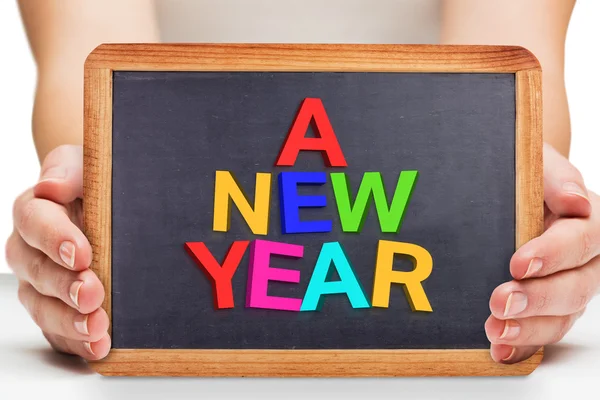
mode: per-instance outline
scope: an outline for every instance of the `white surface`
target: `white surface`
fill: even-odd
[[[532,400],[573,399],[596,399],[600,397],[598,383],[600,367],[600,303],[591,304],[587,312],[561,344],[547,347],[545,358],[541,366],[528,377],[478,378],[408,378],[386,379],[248,379],[170,378],[105,378],[94,373],[78,358],[59,355],[49,350],[42,335],[30,320],[16,299],[16,282],[12,276],[0,276],[0,317],[3,327],[0,331],[0,399],[20,398],[49,400],[144,399],[209,399],[213,398],[276,399],[348,398],[368,399],[390,397],[397,399],[491,400],[522,399]]]
[[[440,16],[440,0],[313,0],[291,1],[269,0],[156,0],[161,37],[167,42],[239,42],[262,43],[266,42],[307,43],[433,43],[438,41]]]
[[[0,76],[2,80],[0,86],[0,177],[1,181],[0,192],[0,243],[3,251],[5,242],[12,229],[12,203],[15,197],[22,192],[38,178],[39,166],[31,134],[31,116],[36,79],[36,73],[35,66],[21,22],[16,0],[0,0],[0,42],[2,46],[3,54],[0,64]],[[0,274],[10,272],[3,258],[4,251],[0,257]]]
[[[600,0],[578,0],[572,17],[568,33],[566,45],[566,66],[565,77],[571,115],[572,131],[572,144],[570,158],[583,174],[587,186],[597,193],[600,193],[600,163],[598,155],[600,148],[600,124],[598,120],[600,101],[598,97],[600,90],[600,82],[598,78],[600,62],[600,53],[597,49],[600,36],[600,25],[597,20],[600,16]]]
[[[344,397],[371,398],[375,396],[409,399],[573,399],[594,399],[600,397],[597,380],[600,373],[600,303],[597,299],[561,344],[547,348],[545,360],[531,376],[524,378],[466,378],[317,380],[269,379],[236,380],[224,379],[187,379],[103,378],[91,372],[80,359],[53,354],[16,299],[16,284],[11,276],[0,276],[0,399],[26,398],[51,399],[136,399],[205,398],[242,396],[246,398],[278,398],[337,397],[343,393]],[[15,1],[2,0],[0,4],[0,33],[4,53],[11,56],[0,63],[0,74],[3,78],[0,94],[0,177],[2,181],[0,192],[0,240],[2,244],[12,229],[11,208],[13,198],[37,178],[38,167],[30,132],[30,118],[35,80],[35,70],[21,26]],[[567,85],[572,116],[573,135],[572,160],[581,170],[589,187],[600,192],[600,163],[596,154],[600,148],[600,129],[598,121],[600,82],[597,78],[600,55],[595,49],[600,32],[600,0],[579,0],[574,14],[567,42]],[[8,272],[4,259],[0,258],[0,272]]]

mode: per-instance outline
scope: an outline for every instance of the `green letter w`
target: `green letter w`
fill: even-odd
[[[396,233],[399,229],[418,176],[418,171],[402,171],[400,174],[390,207],[389,207],[382,178],[380,172],[366,172],[363,177],[353,207],[350,202],[350,190],[345,173],[331,173],[332,184],[343,231],[348,232],[357,232],[361,230],[367,214],[367,206],[372,193],[382,232]]]

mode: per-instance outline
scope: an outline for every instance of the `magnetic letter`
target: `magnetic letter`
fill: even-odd
[[[230,247],[221,266],[211,253],[203,242],[186,242],[185,247],[188,253],[196,262],[199,267],[204,271],[211,281],[213,288],[213,296],[216,309],[233,308],[234,303],[231,280],[248,246],[249,241],[234,241]]]
[[[306,98],[302,103],[286,139],[283,145],[275,165],[278,166],[294,166],[298,155],[300,151],[319,151],[322,153],[324,162],[328,167],[346,167],[347,164],[322,102],[320,98]],[[313,129],[318,137],[314,138],[308,137],[304,137],[311,122],[313,122]]]
[[[337,242],[324,243],[317,261],[310,281],[301,306],[301,311],[312,311],[321,309],[323,301],[323,295],[345,293],[347,296],[353,308],[370,308],[369,304],[343,249],[338,241]],[[332,263],[340,277],[340,281],[326,281],[330,275]]]
[[[271,255],[279,255],[288,257],[301,258],[303,255],[304,246],[260,240],[254,240],[250,247],[250,259],[248,275],[247,290],[246,307],[271,309],[293,311],[299,311],[302,300],[300,299],[271,296],[267,296],[268,281],[275,281],[297,283],[300,281],[300,272],[295,270],[289,270],[269,267]]]
[[[266,235],[268,231],[271,178],[271,173],[257,173],[254,200],[254,209],[250,205],[247,197],[243,192],[233,175],[228,171],[216,171],[215,184],[213,225],[213,231],[228,232],[230,225],[230,217],[231,213],[230,198],[235,203],[242,216],[250,228],[253,234],[260,235]]]
[[[360,232],[367,215],[367,205],[373,196],[380,226],[382,232],[397,233],[400,227],[418,176],[418,171],[402,171],[399,177],[390,207],[389,207],[382,178],[380,172],[366,172],[363,176],[353,207],[350,201],[350,191],[347,178],[345,173],[331,173],[331,179],[343,232]]]
[[[326,196],[299,196],[297,193],[297,185],[323,185],[326,181],[326,174],[323,172],[281,172],[278,177],[279,183],[280,203],[280,207],[282,230],[283,234],[298,233],[305,233],[328,232],[332,231],[332,221],[328,220],[312,221],[300,221],[299,210],[302,207],[306,208],[311,207],[326,207]]]
[[[399,242],[379,240],[375,273],[372,306],[377,307],[388,308],[391,283],[398,283],[403,284],[403,288],[408,301],[413,311],[422,311],[433,312],[424,290],[421,282],[428,278],[432,271],[433,261],[429,252],[422,247],[414,244]],[[394,254],[402,254],[408,256],[414,264],[414,270],[409,272],[393,271],[393,265]]]

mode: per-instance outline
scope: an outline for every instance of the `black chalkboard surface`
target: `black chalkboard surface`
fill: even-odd
[[[538,111],[538,104],[522,92],[525,77],[515,69],[466,67],[462,72],[447,64],[446,71],[408,66],[324,69],[316,60],[313,70],[301,66],[302,56],[288,62],[297,69],[252,63],[269,58],[269,46],[247,60],[247,68],[228,64],[244,47],[227,48],[221,66],[191,66],[180,60],[171,60],[171,68],[149,63],[150,50],[128,48],[140,61],[133,66],[102,58],[111,68],[99,68],[91,55],[86,68],[86,183],[95,201],[84,204],[94,252],[104,254],[109,267],[102,270],[110,309],[113,351],[100,371],[107,374],[149,374],[135,368],[125,371],[110,359],[132,350],[212,357],[212,372],[175,368],[156,362],[158,374],[249,374],[223,369],[230,359],[214,360],[214,350],[240,356],[245,351],[289,351],[283,354],[323,354],[318,351],[388,351],[404,360],[410,350],[471,351],[492,375],[529,373],[538,363],[502,371],[484,356],[490,347],[483,326],[489,314],[488,298],[495,287],[511,278],[507,265],[517,245],[534,236],[540,226],[538,149],[539,127],[529,122]],[[382,278],[385,268],[410,274],[423,266],[423,258],[399,251],[384,262],[382,243],[406,243],[431,259],[430,271],[411,284]],[[212,258],[219,274],[234,264],[233,278],[216,282],[207,261]],[[355,228],[349,228],[364,188],[365,215],[354,215]],[[407,374],[382,360],[382,375]],[[390,54],[422,50],[420,46],[385,48]],[[384,190],[378,194],[365,183],[380,176]],[[267,369],[261,375],[296,374],[293,369]],[[91,115],[101,108],[111,117],[103,124]],[[293,57],[300,47],[290,46],[282,55]],[[207,46],[186,47],[206,56]],[[329,139],[326,150],[305,149],[322,144]],[[96,218],[101,213],[110,222],[108,228]],[[91,86],[96,78],[110,86]],[[256,228],[263,215],[265,233]],[[344,192],[351,210],[344,213]],[[105,155],[108,171],[99,168]],[[104,130],[104,142],[93,138]],[[252,209],[243,212],[243,198]],[[93,240],[100,230],[104,240]],[[261,203],[268,211],[258,212]],[[100,61],[102,48],[95,51]]]

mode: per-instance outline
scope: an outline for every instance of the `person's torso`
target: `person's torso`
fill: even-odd
[[[438,43],[440,16],[440,0],[304,0],[300,1],[266,0],[156,0],[162,42],[173,42],[311,43]]]

